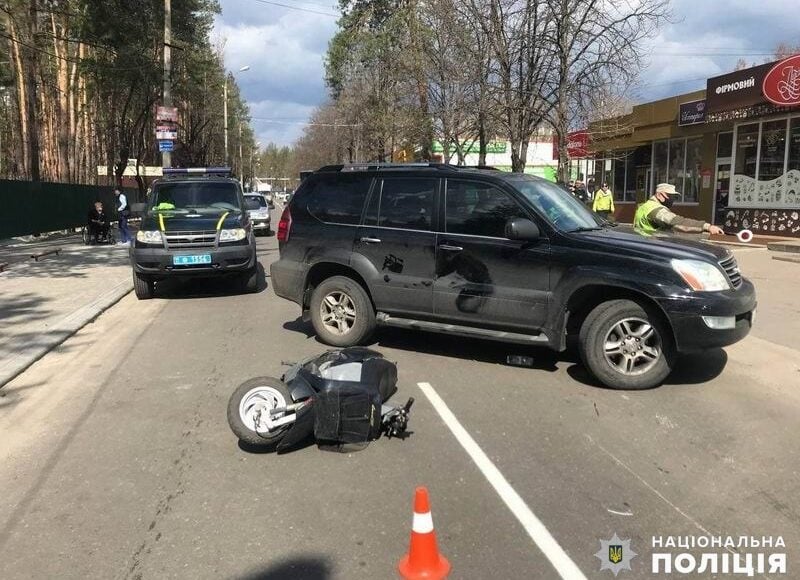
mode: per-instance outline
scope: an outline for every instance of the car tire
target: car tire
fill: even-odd
[[[621,299],[605,302],[594,308],[583,322],[579,335],[579,353],[584,364],[595,377],[605,386],[617,389],[635,390],[652,388],[660,385],[673,369],[675,356],[670,333],[654,310],[631,300]]]
[[[253,293],[257,292],[258,288],[258,268],[256,267],[244,273],[241,277],[241,281],[242,291],[246,293]]]
[[[288,386],[279,379],[272,377],[257,377],[248,380],[241,384],[230,397],[227,408],[227,419],[230,427],[239,440],[248,445],[261,447],[270,446],[277,444],[291,425],[281,428],[270,434],[257,432],[246,425],[242,418],[242,404],[249,396],[261,390],[283,399],[284,404],[291,404],[293,400]]]
[[[136,297],[140,300],[145,300],[153,298],[155,289],[155,282],[151,279],[134,272],[133,277],[134,290]]]
[[[324,281],[314,289],[310,302],[310,311],[312,324],[319,339],[326,344],[339,347],[354,346],[364,343],[374,331],[376,323],[374,308],[369,297],[363,287],[353,279],[343,276],[334,276]]]

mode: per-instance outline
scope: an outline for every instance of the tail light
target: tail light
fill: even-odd
[[[290,208],[287,204],[283,211],[278,225],[277,234],[277,240],[280,242],[287,242],[289,238],[292,222]]]

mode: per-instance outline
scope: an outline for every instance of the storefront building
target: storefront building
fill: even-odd
[[[556,180],[558,162],[552,158],[552,134],[542,127],[529,143],[527,151],[525,173],[535,175],[552,181]],[[495,139],[487,143],[486,164],[502,171],[512,171],[512,166],[510,141]],[[475,141],[466,145],[464,164],[468,166],[477,166],[479,161],[479,143]],[[436,141],[432,145],[433,161],[438,162],[444,162],[443,147],[440,142]],[[455,153],[451,148],[451,164],[456,162]]]
[[[636,106],[629,115],[596,123],[589,127],[589,158],[573,161],[575,174],[583,173],[597,183],[607,182],[615,193],[618,221],[630,222],[636,205],[648,197],[658,183],[671,182],[683,195],[676,204],[678,213],[712,222],[730,230],[751,229],[757,234],[800,237],[800,55],[708,79],[707,89]]]

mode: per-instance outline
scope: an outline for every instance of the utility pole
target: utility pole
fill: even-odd
[[[239,119],[238,124],[239,153],[239,163],[240,183],[243,187],[243,175],[244,171],[243,160],[242,134],[242,126],[241,119]]]
[[[224,155],[225,165],[229,167],[228,130],[228,95],[227,97],[228,89],[228,76],[226,72],[223,90],[223,104],[224,126]]]
[[[171,0],[164,0],[164,55],[163,88],[163,106],[168,107],[172,107],[171,88]],[[171,167],[171,152],[165,151],[162,154],[162,167],[167,168]]]

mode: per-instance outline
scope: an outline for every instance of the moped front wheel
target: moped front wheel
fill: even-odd
[[[293,403],[290,391],[286,384],[274,377],[256,377],[241,384],[230,397],[227,410],[227,419],[231,429],[241,442],[255,446],[274,446],[279,442],[292,423],[270,429],[267,424],[267,419],[276,420],[280,419],[285,414],[271,415],[270,410],[285,407]]]

